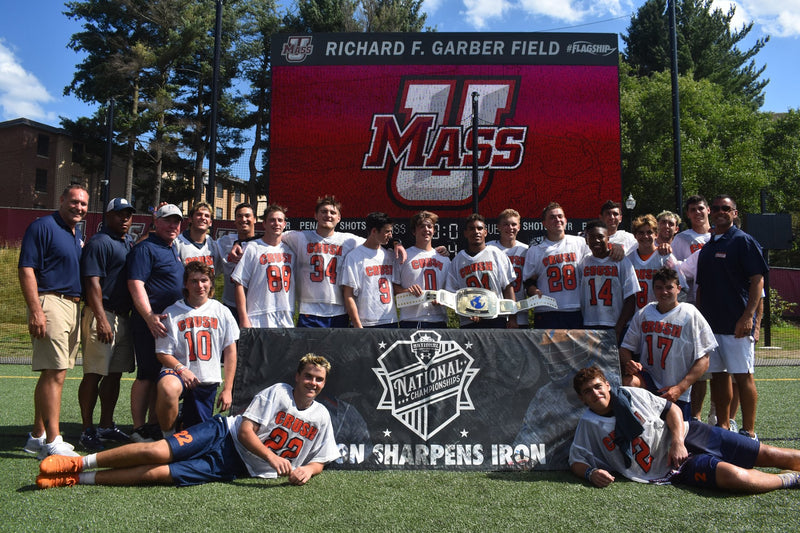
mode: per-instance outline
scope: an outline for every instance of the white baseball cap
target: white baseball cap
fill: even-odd
[[[183,216],[181,210],[176,205],[172,204],[167,204],[159,208],[156,212],[156,218],[164,218],[170,216],[177,216],[183,220]]]

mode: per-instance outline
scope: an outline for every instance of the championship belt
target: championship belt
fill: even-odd
[[[452,309],[460,316],[485,318],[492,319],[500,315],[511,315],[538,306],[543,306],[557,309],[557,303],[554,298],[547,296],[533,296],[518,302],[512,300],[499,298],[493,291],[481,288],[463,288],[454,293],[445,290],[423,291],[419,297],[408,292],[396,295],[396,304],[398,308],[421,304],[433,301]]]

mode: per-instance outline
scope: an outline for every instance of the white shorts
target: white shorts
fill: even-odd
[[[709,372],[713,373],[726,372],[730,374],[754,374],[754,341],[752,336],[737,338],[733,335],[714,335],[719,346],[711,352],[709,358]]]
[[[109,344],[100,341],[97,336],[97,322],[94,314],[90,306],[85,306],[83,312],[81,331],[83,354],[83,373],[91,373],[106,376],[111,373],[133,372],[135,368],[135,361],[129,319],[105,309],[105,314],[114,335],[113,342]]]
[[[253,328],[289,328],[294,327],[292,312],[284,311],[277,311],[279,312],[266,313],[255,315],[249,315],[248,317]]]

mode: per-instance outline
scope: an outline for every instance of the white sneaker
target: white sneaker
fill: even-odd
[[[74,451],[74,446],[64,441],[61,435],[59,435],[50,443],[44,445],[39,452],[38,457],[41,460],[50,455],[57,455],[70,456],[74,457],[80,455]]]
[[[46,433],[43,433],[41,437],[34,437],[29,432],[28,437],[26,444],[23,449],[24,452],[35,455],[38,455],[43,446],[46,444]]]

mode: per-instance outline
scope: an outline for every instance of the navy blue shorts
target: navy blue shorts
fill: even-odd
[[[659,396],[658,389],[652,378],[647,371],[643,370],[639,373],[639,377],[644,381],[645,389],[657,396]],[[681,410],[684,421],[688,421],[692,420],[691,409],[691,403],[683,400],[678,400],[673,403]]]
[[[349,316],[346,314],[328,317],[313,315],[301,314],[298,316],[297,327],[300,328],[304,327],[313,328],[349,328]]]
[[[399,326],[402,329],[447,329],[447,322],[434,322],[412,321],[400,321]]]
[[[159,380],[167,376],[173,376],[179,380],[182,386],[183,391],[180,397],[183,401],[183,408],[181,413],[182,427],[189,427],[212,418],[218,384],[203,384],[199,385],[193,389],[186,389],[185,385],[179,375],[172,369],[163,369],[159,375]]]
[[[534,323],[533,327],[536,329],[583,329],[583,320],[581,311],[557,311],[534,313]]]
[[[187,486],[216,481],[231,481],[239,477],[248,476],[247,468],[236,450],[233,438],[230,434],[226,419],[220,416],[216,417],[165,438],[173,454],[173,462],[169,464],[170,474],[176,486]]]
[[[680,469],[678,473],[671,477],[670,482],[706,488],[716,488],[716,467],[720,461],[732,464],[746,469],[752,469],[755,465],[760,447],[760,442],[719,427],[708,425],[698,421],[689,421],[689,428],[684,442],[690,456]]]

